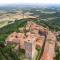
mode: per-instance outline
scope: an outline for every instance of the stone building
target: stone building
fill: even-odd
[[[35,52],[36,44],[36,40],[34,34],[29,34],[25,41],[24,40],[25,45],[24,43],[25,47],[25,56],[31,60],[32,60],[33,56],[34,58]]]

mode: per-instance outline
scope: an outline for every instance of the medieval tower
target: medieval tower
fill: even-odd
[[[32,60],[32,58],[34,57],[35,51],[35,47],[36,45],[35,42],[36,44],[35,40],[36,42],[35,38],[29,38],[24,42],[25,44],[25,54],[26,58],[27,58],[31,60]]]

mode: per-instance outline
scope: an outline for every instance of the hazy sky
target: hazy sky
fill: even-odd
[[[60,4],[60,0],[0,0],[0,6],[1,4],[5,4],[18,3],[37,3],[35,4],[40,3],[41,3],[50,4],[48,3],[52,4],[50,3],[55,4]]]

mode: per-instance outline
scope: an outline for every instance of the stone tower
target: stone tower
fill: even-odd
[[[35,43],[35,38],[28,38],[25,42],[25,54],[26,58],[27,58],[31,60],[32,60],[32,59],[34,56],[35,52],[35,48],[36,44],[35,45],[36,41]]]

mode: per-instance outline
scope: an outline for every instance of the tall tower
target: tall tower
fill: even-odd
[[[25,43],[25,54],[26,58],[31,59],[29,60],[33,60],[32,59],[34,56],[35,52],[35,48],[36,44],[35,45],[36,41],[35,43],[35,38],[30,38],[26,40]]]

